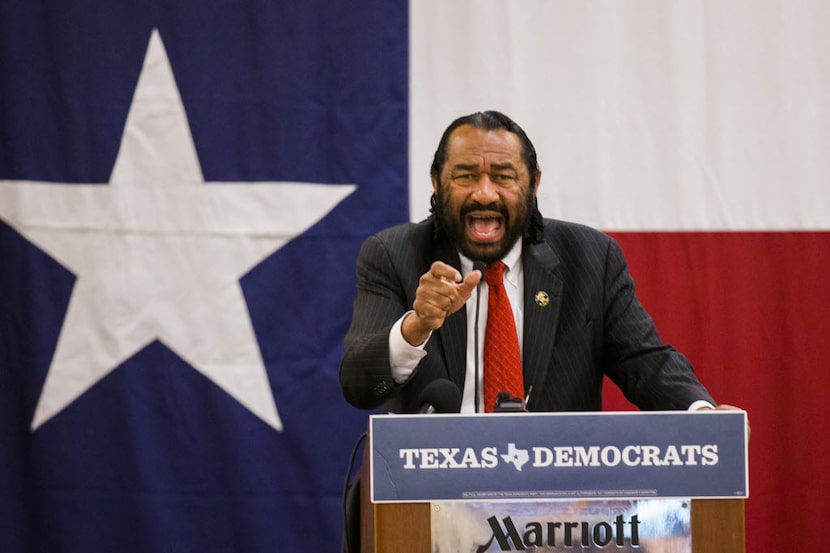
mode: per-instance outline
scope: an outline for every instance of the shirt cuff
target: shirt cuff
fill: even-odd
[[[705,408],[709,408],[713,409],[716,407],[709,402],[704,400],[698,400],[689,405],[688,411],[696,411]]]
[[[413,311],[408,311],[394,324],[390,331],[389,340],[390,361],[392,376],[396,383],[400,384],[408,380],[421,360],[427,353],[424,348],[425,345],[431,335],[431,333],[423,343],[417,346],[410,345],[405,339],[402,334],[402,323],[404,318]]]

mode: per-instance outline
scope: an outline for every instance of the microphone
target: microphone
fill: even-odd
[[[474,388],[475,392],[474,397],[474,411],[479,413],[480,399],[480,394],[479,377],[480,373],[479,360],[479,325],[480,303],[480,293],[482,282],[484,281],[485,265],[483,261],[477,260],[473,262],[473,270],[477,270],[481,273],[482,277],[476,288],[476,303],[474,321]]]
[[[521,398],[513,398],[510,393],[506,391],[502,391],[497,394],[496,403],[494,407],[494,412],[526,412],[525,401]]]
[[[419,396],[419,414],[450,413],[459,413],[461,405],[461,394],[459,389],[454,383],[447,379],[436,379],[428,384],[421,392]]]

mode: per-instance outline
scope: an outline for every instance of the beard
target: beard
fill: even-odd
[[[488,263],[499,260],[509,252],[518,240],[522,238],[528,230],[531,220],[530,216],[535,205],[535,196],[523,192],[523,199],[517,205],[512,219],[505,205],[499,201],[485,205],[478,202],[468,202],[455,211],[449,203],[444,185],[439,188],[438,193],[433,195],[432,208],[432,214],[439,227],[443,229],[449,239],[463,255],[472,260],[478,260]],[[503,218],[505,229],[504,235],[498,242],[479,242],[471,240],[467,234],[467,214],[477,210],[486,210],[499,212]]]

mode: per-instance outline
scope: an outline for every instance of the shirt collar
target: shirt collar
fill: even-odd
[[[507,266],[507,270],[505,274],[506,279],[514,284],[518,284],[517,280],[520,274],[521,266],[522,240],[518,239],[511,249],[501,260]],[[464,277],[472,271],[473,261],[459,252],[461,268],[461,272]]]

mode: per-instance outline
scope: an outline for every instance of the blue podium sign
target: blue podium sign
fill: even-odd
[[[558,499],[681,498],[744,498],[748,496],[746,416],[744,412],[713,411],[704,413],[674,412],[573,414],[569,413],[530,413],[475,415],[375,415],[370,418],[370,467],[372,502],[503,501]]]

